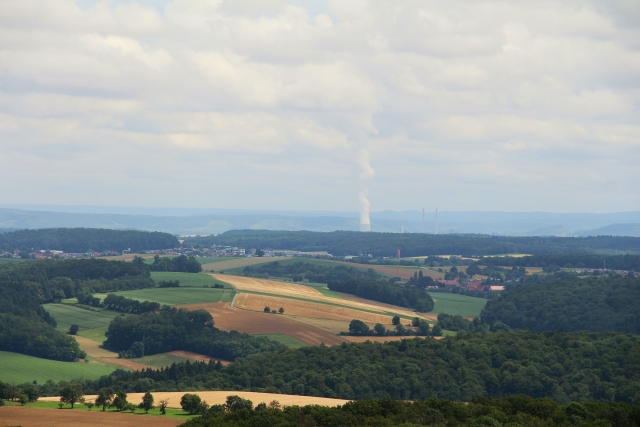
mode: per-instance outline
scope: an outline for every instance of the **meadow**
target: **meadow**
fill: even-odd
[[[156,283],[160,281],[173,281],[178,280],[181,287],[212,287],[217,284],[231,289],[232,287],[221,281],[217,280],[207,273],[193,273],[171,272],[151,272],[151,277]]]
[[[488,300],[483,298],[476,298],[463,295],[441,292],[434,292],[430,293],[435,303],[434,308],[430,313],[434,314],[445,313],[452,315],[469,316],[478,317]]]
[[[162,305],[178,305],[204,303],[212,303],[232,300],[235,291],[230,289],[194,288],[181,288],[155,288],[115,292],[116,295],[124,296],[124,297],[141,301],[148,301],[157,302]],[[94,294],[99,298],[104,298],[107,294]]]
[[[42,305],[57,322],[57,329],[63,332],[68,332],[71,325],[75,324],[79,326],[79,330],[82,331],[97,328],[106,328],[114,317],[118,316],[119,312],[97,308],[83,308],[82,306],[67,304],[46,304]]]
[[[255,334],[255,336],[262,336],[274,341],[278,342],[290,348],[299,348],[304,347],[309,345],[292,337],[284,334],[276,333],[269,333],[267,334]]]
[[[103,375],[107,375],[114,371],[115,366],[93,360],[88,363],[80,362],[64,362],[38,358],[20,354],[0,351],[0,381],[8,383],[13,383],[18,384],[35,381],[39,383],[43,383],[50,379],[54,381],[68,380],[81,377],[92,379],[96,379]]]
[[[184,362],[191,359],[183,357],[170,353],[163,353],[159,354],[151,355],[133,359],[136,362],[151,366],[160,368],[161,367],[169,366],[174,363],[179,363]]]

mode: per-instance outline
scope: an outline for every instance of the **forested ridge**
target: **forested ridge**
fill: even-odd
[[[214,406],[208,413],[183,423],[183,427],[255,427],[259,426],[282,427],[314,426],[321,427],[394,426],[410,427],[427,425],[444,426],[497,427],[581,426],[640,427],[640,407],[617,403],[597,403],[593,402],[575,403],[563,406],[548,399],[534,399],[521,395],[514,395],[503,399],[476,398],[467,404],[440,399],[432,399],[410,402],[388,399],[353,401],[338,407],[324,407],[316,405],[286,407],[282,409],[261,404],[252,411],[252,402],[245,399],[227,398],[229,404]]]
[[[513,329],[527,329],[535,331],[559,330],[570,331],[619,331],[640,334],[640,278],[616,276],[573,278],[533,284],[519,284],[510,286],[496,298],[489,300],[481,314],[482,321],[490,324],[499,320]]]
[[[544,267],[556,266],[562,268],[582,268],[597,269],[604,268],[616,270],[631,270],[640,271],[640,255],[603,255],[581,254],[553,254],[551,255],[539,255],[519,257],[486,257],[477,261],[476,264],[487,266]]]
[[[111,250],[122,251],[127,249],[138,250],[166,249],[178,247],[180,244],[177,238],[169,233],[126,230],[119,230],[84,228],[53,228],[51,229],[29,229],[0,233],[0,249],[9,251],[17,249],[22,251],[41,250],[61,250],[68,253],[84,253],[90,251],[102,251]]]
[[[193,363],[176,364],[161,370],[147,370],[139,372],[118,372],[95,381],[86,381],[84,386],[87,393],[109,386],[128,392],[141,391],[183,390],[189,387],[205,390],[218,389],[242,389],[259,391],[267,387],[276,387],[283,393],[355,399],[367,399],[386,396],[402,399],[444,398],[459,401],[468,401],[478,396],[503,397],[520,393],[535,397],[548,397],[562,403],[589,400],[640,403],[640,336],[619,333],[519,332],[464,333],[437,341],[433,339],[415,339],[384,343],[356,343],[330,347],[311,347],[259,354],[235,362],[226,367],[219,364]]]
[[[396,249],[400,249],[403,257],[446,254],[471,255],[490,255],[516,253],[536,254],[607,253],[628,253],[640,255],[640,237],[599,236],[595,237],[528,237],[494,236],[475,234],[446,234],[438,235],[411,233],[390,233],[338,231],[331,232],[247,230],[231,230],[216,236],[186,238],[184,244],[192,245],[209,245],[213,244],[252,248],[286,249],[304,251],[327,251],[336,256],[364,254],[392,257],[396,255]]]
[[[129,263],[94,259],[78,259],[74,260],[54,260],[32,261],[16,264],[12,263],[0,266],[0,326],[0,350],[10,351],[57,360],[72,360],[85,356],[74,339],[54,329],[56,322],[42,306],[43,303],[57,302],[64,298],[78,297],[82,299],[95,292],[111,291],[146,288],[155,286],[147,267]]]
[[[107,340],[103,343],[105,347],[114,351],[128,353],[139,349],[143,354],[135,356],[149,355],[177,350],[186,350],[226,360],[234,360],[240,357],[246,357],[257,353],[278,351],[286,347],[264,337],[255,337],[235,331],[229,332],[222,331],[214,326],[215,322],[211,315],[203,310],[191,311],[164,306],[155,312],[147,312],[138,316],[134,315],[114,318],[110,324],[106,333]]]

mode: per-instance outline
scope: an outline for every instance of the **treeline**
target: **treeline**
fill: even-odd
[[[394,284],[386,280],[366,278],[348,278],[340,280],[332,280],[328,281],[328,288],[333,291],[347,293],[371,300],[404,307],[413,308],[421,312],[428,312],[432,310],[434,306],[434,302],[430,295],[424,290],[413,286],[403,286]]]
[[[117,317],[111,322],[105,335],[107,339],[104,343],[105,347],[114,351],[133,354],[140,358],[140,351],[144,356],[178,350],[185,350],[203,354],[216,358],[231,360],[256,354],[262,352],[270,352],[280,350],[285,346],[263,337],[255,337],[235,331],[227,332],[215,328],[213,316],[204,310],[197,310],[191,311],[164,306],[157,311],[144,313],[138,316],[132,315],[121,317]]]
[[[160,309],[160,304],[156,302],[146,301],[142,302],[138,300],[112,294],[108,294],[102,302],[102,306],[115,311],[134,314],[141,314],[149,312],[154,312]]]
[[[520,331],[488,333],[463,333],[440,340],[428,339],[415,339],[384,343],[353,343],[330,347],[320,346],[258,354],[246,359],[240,359],[226,367],[213,363],[190,363],[176,364],[161,370],[145,370],[141,372],[118,372],[84,384],[85,393],[94,393],[104,386],[128,392],[165,391],[227,389],[261,391],[268,387],[276,387],[281,393],[351,399],[366,399],[385,397],[414,400],[435,397],[467,402],[478,396],[498,398],[516,394],[524,394],[537,398],[550,398],[561,403],[592,400],[607,402],[616,401],[637,404],[640,390],[640,337],[621,333],[566,333],[558,331],[542,333]]]
[[[283,263],[276,261],[255,266],[248,266],[243,269],[243,275],[250,277],[268,278],[271,277],[288,278],[296,282],[300,282],[306,279],[312,282],[319,283],[327,283],[331,281],[345,280],[351,278],[364,278],[375,279],[381,276],[373,270],[351,267],[343,265],[325,265],[312,263],[301,261]]]
[[[529,237],[495,236],[472,234],[446,234],[438,235],[402,233],[368,233],[344,231],[326,232],[250,230],[231,230],[216,236],[186,238],[184,244],[206,246],[215,244],[251,248],[264,248],[287,249],[305,251],[326,251],[337,256],[364,254],[371,254],[376,257],[395,257],[397,248],[401,250],[402,257],[448,254],[473,256],[521,253],[541,255],[582,253],[597,254],[618,253],[623,252],[640,255],[640,237],[599,236],[595,237]]]
[[[498,320],[515,329],[528,329],[534,331],[561,330],[566,331],[616,331],[640,334],[640,278],[613,276],[602,277],[572,278],[547,282],[510,286],[497,297],[489,301],[481,313],[483,321],[490,324]]]
[[[129,263],[94,259],[78,260],[49,260],[7,264],[0,267],[0,313],[4,313],[3,323],[5,327],[0,332],[0,350],[10,351],[57,360],[71,360],[85,357],[75,341],[55,329],[56,322],[42,306],[44,303],[57,302],[64,298],[78,297],[85,303],[94,304],[97,299],[90,296],[95,292],[100,292],[143,288],[155,286],[146,267],[133,265]]]
[[[561,268],[582,268],[597,269],[604,268],[618,270],[629,270],[640,271],[640,255],[610,255],[606,256],[602,255],[576,254],[555,254],[551,255],[542,255],[519,257],[489,257],[483,258],[476,262],[477,265],[490,266],[545,267],[555,266]]]
[[[83,253],[91,251],[102,251],[111,250],[122,251],[127,249],[136,250],[168,249],[178,247],[180,243],[176,237],[168,233],[125,230],[119,230],[84,228],[56,228],[50,229],[22,230],[0,234],[0,250],[12,250],[17,249],[22,251],[41,250],[60,250],[70,253]]]
[[[3,313],[0,316],[0,350],[19,353],[42,358],[64,361],[72,361],[86,357],[86,353],[80,349],[75,339],[58,331],[48,324],[40,320]]]
[[[195,257],[182,255],[175,257],[162,257],[155,255],[153,264],[148,266],[151,271],[174,272],[182,272],[197,273],[202,271],[202,267]],[[138,263],[139,264],[144,263],[141,257],[142,262]]]
[[[469,404],[434,398],[411,402],[385,398],[374,400],[351,401],[342,406],[330,407],[315,405],[301,406],[289,406],[282,409],[275,403],[258,405],[254,410],[251,401],[234,396],[227,397],[227,402],[241,401],[242,405],[227,404],[214,406],[206,414],[183,423],[181,427],[249,427],[262,426],[279,427],[302,426],[332,427],[383,426],[401,426],[408,427],[428,425],[456,427],[461,426],[483,427],[520,426],[524,427],[557,426],[591,426],[640,427],[640,407],[626,404],[605,402],[586,402],[561,405],[549,399],[535,399],[522,395],[514,395],[504,399],[474,398]]]

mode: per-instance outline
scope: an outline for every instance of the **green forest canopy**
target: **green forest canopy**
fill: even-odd
[[[231,230],[216,236],[186,238],[184,245],[225,245],[250,248],[286,249],[304,251],[327,251],[336,256],[364,254],[394,257],[398,248],[404,257],[447,254],[470,255],[491,255],[515,253],[538,254],[563,254],[578,253],[609,254],[627,253],[640,255],[640,237],[599,236],[595,237],[528,237],[494,236],[475,234],[448,234],[438,235],[411,233],[390,233],[338,231],[332,232],[248,230],[247,230]]]
[[[122,251],[130,248],[134,251],[141,250],[164,249],[179,247],[180,243],[176,237],[168,233],[125,230],[95,229],[89,228],[55,228],[53,229],[28,229],[5,233],[0,233],[0,250],[10,251],[17,249],[22,251],[39,250],[61,250],[68,253],[84,253],[90,251],[104,251],[109,250]]]

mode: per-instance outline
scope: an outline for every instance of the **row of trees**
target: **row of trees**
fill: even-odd
[[[583,268],[596,269],[605,268],[617,270],[631,270],[640,271],[640,255],[634,255],[630,254],[622,255],[604,255],[582,254],[554,254],[550,255],[539,255],[520,257],[490,257],[482,258],[476,262],[477,265],[492,266],[542,267],[546,267],[555,266],[561,268]]]
[[[411,324],[412,328],[408,328],[401,324],[399,316],[395,316],[392,323],[396,326],[394,330],[387,330],[385,326],[379,323],[376,324],[372,329],[365,323],[357,319],[352,320],[349,325],[349,332],[342,334],[357,336],[430,336],[430,326],[428,322],[417,317],[413,319]],[[432,335],[435,336],[442,336],[442,330],[434,328]]]
[[[239,247],[284,248],[303,251],[327,251],[334,255],[340,256],[367,253],[377,257],[394,257],[398,248],[404,257],[446,254],[456,254],[472,256],[520,253],[543,255],[548,254],[603,253],[621,251],[640,254],[640,238],[634,237],[600,236],[596,237],[531,237],[495,236],[472,234],[449,234],[435,235],[411,233],[365,233],[345,231],[325,232],[296,231],[240,230],[231,230],[216,236],[186,238],[184,244],[193,245],[209,246],[213,244]]]
[[[249,358],[240,359],[226,367],[216,363],[186,363],[173,365],[164,369],[133,372],[118,372],[95,381],[85,381],[85,389],[97,390],[107,386],[128,392],[161,390],[178,391],[188,387],[207,389],[239,389],[260,391],[273,386],[283,393],[351,399],[367,399],[383,396],[412,400],[435,397],[467,402],[477,396],[499,398],[519,393],[538,398],[546,397],[562,403],[573,401],[618,401],[640,405],[640,336],[620,333],[579,333],[514,331],[489,333],[459,333],[454,337],[446,337],[440,340],[414,339],[383,343],[355,343],[329,347],[323,346],[284,350],[279,352],[256,354]]]
[[[105,334],[107,339],[104,343],[105,347],[112,350],[137,357],[177,350],[187,350],[226,360],[234,360],[240,357],[245,357],[259,353],[281,350],[285,346],[263,337],[256,337],[235,331],[227,332],[215,328],[213,316],[205,310],[196,310],[192,311],[165,306],[156,311],[144,313],[140,315],[132,315],[116,317],[110,324]]]
[[[23,251],[44,250],[61,250],[68,253],[85,253],[91,251],[102,251],[111,250],[122,251],[127,249],[138,250],[166,249],[178,247],[180,243],[176,237],[168,233],[127,230],[94,229],[89,228],[54,228],[50,229],[27,229],[4,233],[0,233],[0,250],[10,251],[16,249]]]
[[[202,271],[202,267],[195,257],[182,255],[174,257],[162,257],[155,255],[153,264],[148,265],[151,271],[176,272],[180,272],[197,273]],[[144,262],[141,257],[136,257],[133,262],[139,264]]]
[[[398,286],[386,280],[363,278],[349,278],[341,280],[332,280],[327,283],[330,290],[334,291],[347,293],[372,300],[395,305],[412,308],[421,312],[428,312],[432,310],[434,306],[434,302],[430,295],[424,290],[413,286]]]
[[[380,275],[371,269],[366,269],[358,268],[342,265],[326,265],[307,262],[297,260],[292,262],[288,261],[284,262],[277,261],[258,265],[245,267],[243,270],[243,276],[266,278],[272,277],[287,278],[296,282],[301,282],[304,280],[317,283],[327,283],[331,281],[346,280],[352,278],[364,278],[373,279],[380,278]]]

